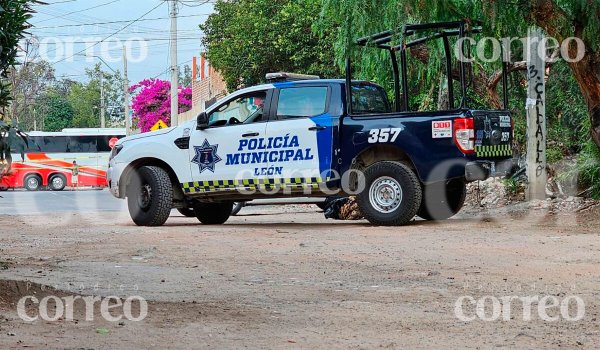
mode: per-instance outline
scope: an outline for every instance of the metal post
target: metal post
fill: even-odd
[[[101,95],[100,100],[101,98],[100,104],[100,108],[101,128],[106,128],[105,98],[104,81],[104,75],[101,71],[100,76],[100,91]]]
[[[403,111],[408,111],[409,109],[409,101],[408,88],[407,65],[407,57],[406,50],[404,47],[401,51],[401,55],[402,77],[402,81],[403,99],[404,97],[403,106]]]
[[[546,160],[546,121],[545,98],[545,67],[546,47],[542,41],[543,35],[542,30],[536,27],[530,27],[528,33],[527,59],[528,73],[528,96],[526,104],[527,110],[527,173],[529,181],[527,195],[527,200],[542,200],[546,199],[546,185],[547,181]]]
[[[170,14],[171,22],[171,92],[171,126],[174,127],[178,125],[178,86],[179,74],[178,70],[177,47],[177,0],[171,0],[171,10]]]
[[[392,49],[389,50],[392,62],[393,73],[394,79],[394,92],[395,104],[394,104],[396,112],[400,112],[400,76],[397,58],[396,52]]]
[[[345,86],[346,94],[347,114],[351,116],[353,112],[352,109],[352,102],[353,104],[352,95],[352,77],[351,60],[349,56],[346,59],[346,65],[345,69],[346,77],[346,88]]]
[[[444,35],[443,37],[443,41],[446,59],[446,71],[448,83],[448,88],[449,110],[454,110],[454,89],[453,85],[452,66],[452,59],[450,45],[448,37]]]
[[[130,109],[129,102],[130,104],[129,85],[128,74],[127,53],[126,46],[124,46],[123,49],[124,73],[124,109],[126,129],[126,134],[127,136],[131,135],[132,128],[130,116]]]

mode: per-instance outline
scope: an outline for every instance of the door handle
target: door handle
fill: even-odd
[[[316,126],[311,127],[307,130],[312,131],[321,131],[327,129],[325,126],[316,125]]]
[[[248,132],[250,133],[243,134],[242,137],[247,138],[252,137],[256,137],[260,135],[258,132]]]

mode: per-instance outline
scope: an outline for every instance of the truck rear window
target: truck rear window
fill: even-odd
[[[368,84],[356,84],[352,86],[352,114],[391,113],[391,108],[385,91],[379,86]]]

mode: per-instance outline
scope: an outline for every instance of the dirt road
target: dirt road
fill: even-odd
[[[166,227],[148,229],[133,226],[126,214],[103,213],[94,215],[62,214],[55,216],[0,216],[0,349],[40,348],[73,349],[203,349],[256,348],[289,349],[337,348],[347,349],[406,348],[599,348],[600,344],[600,260],[599,211],[579,215],[552,215],[469,214],[443,223],[418,222],[399,228],[372,227],[363,222],[327,222],[314,206],[248,208],[223,227],[207,227],[182,217],[173,217]],[[142,321],[107,322],[96,309],[94,321],[86,321],[83,306],[76,306],[74,320],[24,322],[17,313],[17,303],[23,296],[53,296],[141,296],[148,301],[147,317]],[[570,303],[564,316],[557,307],[546,312],[556,321],[544,321],[538,313],[538,302],[533,302],[531,322],[523,318],[526,308],[517,301],[508,306],[509,318],[486,322],[482,318],[494,316],[494,299],[506,297],[555,296],[559,303],[575,295],[585,303],[583,320],[572,321],[580,306]],[[478,318],[474,303],[484,298],[484,315]],[[460,321],[456,306],[462,296],[461,311],[472,320]],[[36,315],[36,306],[28,305],[27,315]]]

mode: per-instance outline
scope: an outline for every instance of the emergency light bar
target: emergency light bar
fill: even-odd
[[[295,81],[310,80],[317,80],[321,78],[319,76],[299,74],[282,72],[276,73],[270,73],[266,74],[266,79],[268,83],[285,82]]]

